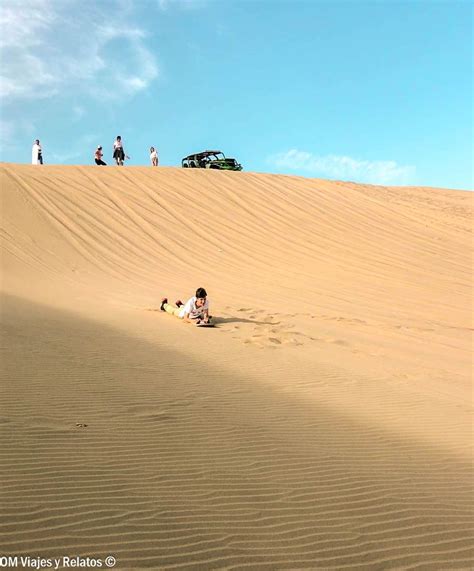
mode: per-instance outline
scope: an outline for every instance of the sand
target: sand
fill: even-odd
[[[71,557],[116,558],[115,569],[299,569],[422,570],[469,569],[473,566],[471,341],[472,337],[471,192],[428,188],[393,188],[277,175],[143,167],[37,166],[2,164],[1,177],[3,358],[1,367],[0,452],[1,487],[0,554],[50,558]],[[200,285],[207,289],[217,327],[199,330],[159,310],[161,297],[187,300]]]

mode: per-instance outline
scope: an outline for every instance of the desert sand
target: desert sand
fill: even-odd
[[[385,187],[278,175],[143,167],[1,165],[2,279],[1,484],[0,556],[116,558],[115,569],[422,570],[469,569],[473,566],[471,338],[472,334],[471,259],[472,192],[441,189]],[[161,297],[188,299],[200,285],[208,291],[216,328],[199,329],[159,310]]]

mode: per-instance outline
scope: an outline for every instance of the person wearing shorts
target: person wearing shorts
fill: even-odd
[[[150,161],[152,166],[158,166],[158,154],[154,147],[150,147]]]

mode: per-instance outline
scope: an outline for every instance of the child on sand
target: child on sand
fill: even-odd
[[[150,157],[151,165],[157,167],[158,165],[158,156],[157,152],[154,147],[150,147]]]
[[[106,166],[106,163],[102,160],[103,154],[102,150],[102,146],[98,146],[95,152],[94,158],[95,156],[95,161],[96,165],[102,165]]]
[[[176,301],[175,305],[169,304],[167,298],[163,298],[160,309],[178,317],[187,323],[195,322],[197,324],[202,323],[210,323],[209,308],[209,301],[207,298],[207,291],[203,288],[197,288],[195,296],[191,297],[184,305],[180,300]]]

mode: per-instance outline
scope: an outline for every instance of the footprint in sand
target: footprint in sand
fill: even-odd
[[[301,346],[312,340],[309,336],[299,331],[295,331],[296,325],[282,318],[290,318],[297,314],[290,314],[268,313],[260,309],[258,310],[245,307],[241,307],[236,311],[248,313],[249,320],[254,320],[253,322],[245,321],[238,325],[233,325],[230,330],[233,334],[233,339],[240,340],[244,345],[257,347],[263,349],[275,349],[279,347],[294,347]],[[249,325],[252,331],[249,337]]]

